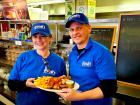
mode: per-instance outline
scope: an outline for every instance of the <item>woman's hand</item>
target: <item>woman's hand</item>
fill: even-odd
[[[26,86],[28,87],[35,88],[34,82],[35,78],[28,78],[26,81]]]
[[[79,100],[78,97],[79,99],[80,92],[76,91],[72,89],[62,89],[63,92],[58,92],[57,94],[61,96],[64,100],[69,101],[74,101]]]

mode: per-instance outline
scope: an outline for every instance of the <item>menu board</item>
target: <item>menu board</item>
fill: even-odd
[[[25,19],[29,19],[28,8],[27,7],[26,0],[1,0],[0,3],[0,20],[18,20]]]
[[[116,33],[116,27],[114,26],[97,26],[92,28],[91,37],[96,41],[102,44],[112,51],[114,41]]]
[[[133,84],[140,85],[140,14],[138,15],[121,15],[120,22],[119,38],[117,52],[117,62],[116,60],[117,68],[117,76],[118,80],[125,82],[131,83]]]

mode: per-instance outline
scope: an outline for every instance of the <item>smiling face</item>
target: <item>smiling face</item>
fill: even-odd
[[[80,49],[85,48],[88,42],[90,35],[91,30],[91,26],[90,25],[82,24],[81,24],[77,22],[73,22],[73,24],[72,22],[69,28],[69,34],[73,41],[77,44],[79,50]]]
[[[32,41],[35,48],[40,51],[47,50],[49,50],[49,45],[51,42],[51,37],[42,36],[42,35],[38,33],[39,34],[37,34],[33,36],[32,37]]]

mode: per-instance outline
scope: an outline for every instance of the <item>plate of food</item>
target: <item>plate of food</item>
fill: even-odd
[[[78,87],[80,87],[78,83],[75,82],[69,78],[65,76],[55,77],[48,76],[45,76],[37,78],[34,82],[35,86],[40,89],[43,90],[51,92],[63,92],[62,88],[63,89],[66,88],[70,88],[76,90],[80,88]]]

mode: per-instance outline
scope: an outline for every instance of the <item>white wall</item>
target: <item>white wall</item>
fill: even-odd
[[[140,0],[96,0],[96,7],[97,5],[96,9],[96,13],[111,12],[116,12],[131,11],[140,11]]]

